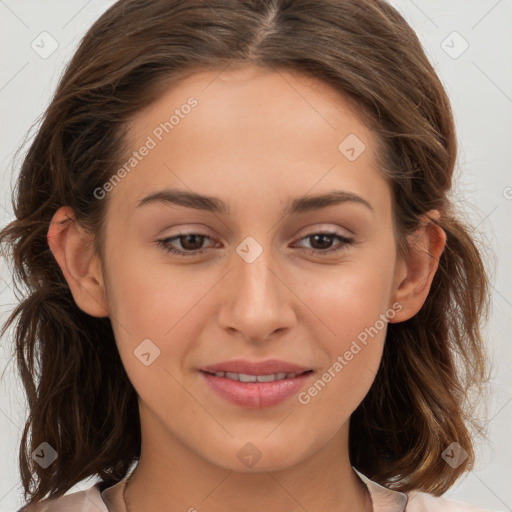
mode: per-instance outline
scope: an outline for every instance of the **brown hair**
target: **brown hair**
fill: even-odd
[[[401,491],[416,489],[441,495],[474,461],[470,427],[477,424],[469,413],[468,397],[470,389],[479,389],[486,375],[480,324],[488,307],[488,283],[481,256],[467,226],[459,221],[448,198],[456,157],[456,134],[449,100],[415,33],[398,12],[381,0],[123,0],[110,7],[87,32],[64,74],[23,162],[14,197],[15,220],[1,231],[0,240],[11,252],[14,274],[24,296],[3,328],[15,325],[17,363],[27,395],[30,412],[23,434],[19,463],[25,494],[35,503],[47,495],[57,498],[86,477],[98,475],[107,487],[120,480],[140,454],[140,432],[137,397],[120,360],[109,318],[91,317],[79,309],[48,246],[46,237],[51,217],[62,204],[72,206],[80,223],[100,235],[107,200],[96,199],[93,192],[112,176],[122,160],[126,127],[135,114],[154,100],[173,80],[195,70],[221,69],[230,64],[294,70],[330,84],[353,103],[379,139],[381,167],[393,188],[397,245],[403,249],[404,236],[417,228],[421,214],[437,208],[447,240],[431,290],[422,310],[408,321],[389,325],[381,367],[367,396],[350,418],[350,453],[352,465],[373,480]],[[47,442],[58,451],[58,458],[45,470],[32,462],[31,453],[41,442]],[[470,456],[455,470],[441,458],[442,451],[456,441]]]

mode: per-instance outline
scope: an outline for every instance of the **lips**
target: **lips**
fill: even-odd
[[[245,360],[233,360],[207,366],[200,369],[201,373],[210,387],[222,398],[236,405],[256,409],[276,405],[297,394],[313,372],[312,369],[284,361],[276,360],[269,360],[258,362],[253,362]]]

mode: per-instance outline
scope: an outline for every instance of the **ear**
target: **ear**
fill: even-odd
[[[94,243],[94,238],[76,219],[73,209],[68,206],[63,206],[56,212],[51,220],[47,236],[48,244],[68,284],[75,301],[80,309],[92,316],[99,317],[108,317],[108,309],[100,259],[95,250]]]
[[[439,221],[440,215],[437,210],[433,210],[422,216],[420,227],[413,233],[406,238],[409,249],[409,257],[399,259],[397,263],[394,299],[402,308],[390,322],[397,323],[410,319],[421,309],[429,293],[434,276],[438,268],[438,264],[446,243],[446,234],[444,230],[430,219]]]

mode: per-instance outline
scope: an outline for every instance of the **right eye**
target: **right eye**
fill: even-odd
[[[158,240],[158,245],[162,247],[165,251],[182,256],[191,256],[202,253],[205,251],[199,248],[202,246],[205,239],[211,239],[207,235],[196,233],[181,233],[172,237],[167,237],[164,239]],[[174,246],[175,242],[173,241],[178,241],[182,248],[183,249],[179,249]]]

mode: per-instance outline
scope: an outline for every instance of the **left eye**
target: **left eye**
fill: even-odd
[[[206,239],[211,240],[207,235],[195,233],[188,233],[162,239],[157,241],[159,246],[168,252],[183,256],[192,256],[204,252],[202,245]],[[313,240],[314,245],[320,245],[320,248],[304,248],[310,253],[321,255],[338,251],[353,243],[353,239],[334,233],[320,232],[308,235],[299,240],[299,242],[309,239]],[[331,246],[335,238],[342,242],[337,246],[333,248]],[[174,244],[179,241],[181,249],[176,248]]]
[[[353,239],[335,233],[321,232],[308,235],[300,240],[299,241],[310,239],[312,240],[314,245],[320,245],[320,248],[316,248],[314,247],[307,252],[315,254],[323,254],[335,252],[342,250],[348,246],[353,243]],[[332,247],[331,246],[335,238],[342,242],[338,246]],[[326,247],[327,244],[330,247]]]

